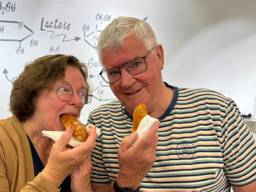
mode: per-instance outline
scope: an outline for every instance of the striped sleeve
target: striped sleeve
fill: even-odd
[[[228,178],[231,183],[235,185],[244,185],[256,181],[256,147],[255,140],[252,133],[248,128],[243,120],[236,104],[232,100],[228,106],[225,118],[223,122],[223,133],[222,137],[223,151],[225,166],[225,170]]]

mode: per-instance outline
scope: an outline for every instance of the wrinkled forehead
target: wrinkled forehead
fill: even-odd
[[[136,57],[140,57],[144,55],[147,50],[148,50],[143,41],[139,40],[136,36],[132,35],[127,37],[123,40],[122,46],[116,47],[105,48],[102,52],[101,57],[102,64],[105,69],[105,65],[121,63],[123,63],[133,59]]]
[[[106,69],[117,67],[119,67],[123,65],[125,63],[133,61],[139,57],[144,56],[144,52],[141,52],[141,53],[131,50],[124,49],[120,49],[114,52],[109,52],[107,53],[105,52],[102,57],[102,67]]]

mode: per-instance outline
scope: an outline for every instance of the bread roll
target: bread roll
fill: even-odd
[[[65,129],[70,128],[72,128],[74,130],[73,135],[77,140],[81,141],[85,141],[87,139],[88,135],[87,131],[86,130],[84,125],[75,117],[71,115],[62,115],[61,117],[61,121]]]
[[[140,123],[142,119],[146,116],[147,116],[147,108],[145,104],[140,104],[136,106],[133,113],[133,121],[132,132],[133,132],[137,130]]]

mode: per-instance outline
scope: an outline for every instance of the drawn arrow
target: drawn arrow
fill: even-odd
[[[3,73],[8,81],[12,83],[16,78],[12,78],[12,80],[9,79],[8,74],[8,70],[5,68],[3,71]]]
[[[96,49],[97,42],[98,40],[99,32],[95,31],[97,32],[93,31],[95,32],[92,32],[88,34],[87,35],[84,31],[83,37],[84,35],[84,39],[83,40],[91,47],[95,49]]]
[[[8,70],[6,69],[5,68],[3,72],[7,80],[10,81],[10,78],[9,80],[7,73],[8,75]]]
[[[56,36],[54,31],[46,31],[50,33],[51,33],[50,39],[51,38],[63,37],[62,40],[62,42],[74,41],[78,41],[82,38],[76,36],[73,38],[67,39],[67,35],[65,34],[56,34]]]

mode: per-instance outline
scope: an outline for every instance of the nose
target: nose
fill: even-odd
[[[125,68],[122,68],[121,70],[120,85],[123,87],[130,87],[130,85],[132,85],[135,80],[133,76],[134,75],[132,75],[125,70]]]
[[[72,99],[70,101],[71,104],[79,106],[83,106],[85,103],[84,99],[80,97],[77,91],[74,91],[73,94]]]

